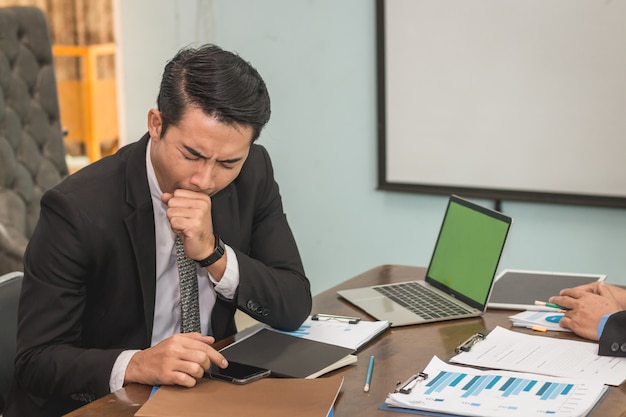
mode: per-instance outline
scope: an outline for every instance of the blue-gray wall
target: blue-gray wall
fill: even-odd
[[[273,101],[273,117],[259,141],[267,147],[272,155],[286,210],[315,293],[319,292],[372,267],[386,263],[424,265],[428,262],[445,207],[447,197],[377,191],[375,33],[375,0],[144,0],[118,1],[122,94],[126,117],[123,140],[134,141],[145,131],[147,110],[154,105],[159,78],[165,61],[184,45],[210,41],[237,52],[252,63],[266,79]],[[626,284],[626,210],[504,201],[502,210],[515,219],[501,267],[508,268],[607,274],[609,282]],[[491,206],[492,201],[478,201]]]

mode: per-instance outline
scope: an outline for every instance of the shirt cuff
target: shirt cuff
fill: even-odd
[[[225,248],[227,259],[226,269],[220,281],[215,280],[213,276],[209,273],[209,277],[215,286],[215,290],[227,299],[232,300],[234,297],[240,281],[239,269],[237,257],[233,249],[226,245]]]
[[[117,358],[114,364],[111,374],[109,384],[110,388],[110,392],[117,391],[123,387],[126,370],[129,363],[132,357],[138,350],[126,350],[121,353]]]
[[[608,319],[611,314],[612,313],[610,313],[601,317],[598,327],[597,332],[598,340],[600,339],[605,326]]]

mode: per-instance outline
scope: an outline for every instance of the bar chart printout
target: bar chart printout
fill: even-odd
[[[586,415],[602,397],[608,388],[598,380],[589,382],[575,379],[554,377],[532,374],[502,371],[483,371],[471,368],[449,365],[434,356],[424,372],[428,375],[428,379],[417,382],[409,394],[397,393],[389,394],[385,402],[387,406],[470,416],[499,417],[503,415],[531,417],[535,416],[574,417]]]

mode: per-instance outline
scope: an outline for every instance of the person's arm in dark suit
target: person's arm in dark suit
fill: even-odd
[[[269,156],[264,148],[253,144],[246,166],[234,184],[238,195],[242,237],[240,246],[233,247],[237,255],[240,273],[240,282],[236,297],[237,306],[253,318],[279,329],[296,330],[310,313],[312,302],[309,282],[305,275],[298,248],[284,212],[278,186],[274,179],[273,170]],[[214,219],[216,231],[220,228],[219,220]],[[226,245],[230,243],[224,235]]]
[[[91,220],[85,216],[67,196],[54,189],[44,195],[39,223],[29,243],[24,260],[25,272],[19,308],[19,317],[16,369],[18,380],[32,394],[44,397],[70,398],[75,397],[80,401],[90,401],[109,392],[108,380],[113,363],[124,346],[113,349],[93,349],[90,345],[89,330],[84,329],[90,321],[87,316],[95,314],[107,315],[107,311],[88,311],[88,287],[96,284],[88,279],[97,279],[90,265],[93,261],[88,252],[103,251],[103,247],[93,247],[92,233],[87,225]]]
[[[605,356],[615,356],[626,357],[626,310],[609,315],[599,341],[599,354]]]
[[[154,304],[155,280],[154,219],[144,166],[146,138],[119,150],[116,155],[97,162],[69,177],[42,197],[40,217],[24,257],[24,276],[19,311],[16,364],[16,403],[20,406],[29,403],[54,415],[59,415],[110,392],[111,369],[121,351],[131,349],[144,349],[150,346]]]

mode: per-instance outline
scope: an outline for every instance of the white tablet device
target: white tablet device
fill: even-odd
[[[585,274],[505,269],[496,276],[488,304],[488,308],[495,309],[530,310],[545,310],[547,307],[535,306],[535,301],[547,301],[550,296],[558,295],[561,289],[578,286],[596,281],[604,281],[607,275],[595,274]]]

